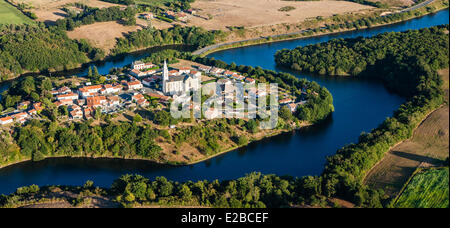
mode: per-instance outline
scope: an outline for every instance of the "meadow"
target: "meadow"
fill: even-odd
[[[418,172],[411,180],[408,184],[403,192],[395,202],[393,206],[397,208],[449,208],[449,169],[447,166],[446,168],[436,169],[430,169]]]
[[[4,0],[0,0],[0,25],[3,24],[21,24],[28,23],[28,24],[33,22],[32,20],[23,14],[17,9],[5,1]]]

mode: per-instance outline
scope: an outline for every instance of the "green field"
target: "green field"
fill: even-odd
[[[447,168],[437,169],[431,169],[419,172],[412,179],[407,185],[403,192],[394,204],[394,207],[399,208],[449,208],[449,171],[448,166]]]
[[[23,14],[17,9],[8,3],[3,0],[0,0],[0,24],[16,24],[33,23],[33,21],[29,18]]]

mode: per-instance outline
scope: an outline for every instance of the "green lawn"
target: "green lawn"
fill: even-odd
[[[20,11],[3,0],[0,0],[0,24],[16,24],[33,23],[33,21],[29,18],[20,12]]]
[[[394,203],[394,207],[399,208],[449,208],[449,171],[448,166],[447,168],[437,169],[431,169],[417,173],[408,184],[403,192],[396,202]]]

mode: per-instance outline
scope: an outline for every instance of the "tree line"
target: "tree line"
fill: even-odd
[[[101,0],[101,1],[113,3],[118,4],[128,5],[132,5],[136,3],[135,2],[134,0]]]
[[[71,31],[80,26],[85,25],[92,24],[96,22],[114,21],[118,21],[125,25],[135,25],[136,23],[135,14],[138,12],[132,7],[126,7],[125,9],[121,9],[121,7],[117,6],[110,7],[101,9],[92,7],[79,3],[74,4],[83,11],[79,12],[75,12],[67,7],[62,9],[69,15],[65,18],[56,20],[56,24],[55,26],[62,30],[66,30]]]
[[[281,50],[276,53],[275,60],[278,65],[284,66],[296,70],[321,74],[326,75],[350,75],[359,77],[378,78],[385,82],[387,87],[396,91],[404,95],[409,95],[417,93],[417,86],[420,78],[413,74],[400,75],[395,73],[397,69],[391,63],[395,61],[403,63],[399,66],[410,63],[412,64],[418,60],[422,61],[433,70],[444,68],[447,63],[445,61],[448,57],[448,53],[444,52],[448,49],[448,36],[444,33],[448,26],[440,26],[419,30],[413,30],[405,32],[393,32],[380,34],[370,38],[359,37],[348,39],[333,39],[328,42],[296,48],[292,50]],[[386,74],[382,74],[376,73],[386,67],[390,67],[393,72]]]
[[[162,149],[155,143],[154,139],[160,136],[168,137],[168,134],[163,132],[164,130],[151,129],[150,127],[139,126],[134,123],[120,123],[97,126],[91,126],[92,120],[80,123],[71,123],[65,127],[55,122],[45,122],[36,120],[32,120],[26,126],[17,128],[14,137],[20,149],[21,156],[30,158],[35,161],[41,160],[50,156],[110,156],[126,158],[145,158],[155,160],[159,160]]]
[[[84,40],[77,41],[69,39],[65,32],[54,26],[46,27],[42,22],[37,25],[6,25],[0,26],[0,81],[6,80],[12,76],[16,76],[25,72],[30,72],[52,70],[60,71],[77,67],[81,64],[93,60],[98,60],[104,57],[104,52],[100,49],[92,47]]]
[[[195,48],[199,48],[216,43],[214,41],[225,34],[220,30],[214,31],[208,31],[199,27],[184,27],[177,25],[176,26],[167,29],[159,30],[152,28],[145,28],[141,30],[127,34],[124,38],[119,38],[115,47],[112,51],[113,54],[121,54],[140,49],[158,46],[177,44],[189,45]]]

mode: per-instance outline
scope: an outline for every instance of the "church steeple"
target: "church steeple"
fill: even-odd
[[[164,60],[163,76],[163,78],[164,82],[165,81],[169,79],[169,73],[167,65],[166,60]]]
[[[169,73],[167,65],[166,60],[164,60],[163,75],[163,93],[167,93],[168,92],[167,87],[167,82],[169,79]]]

